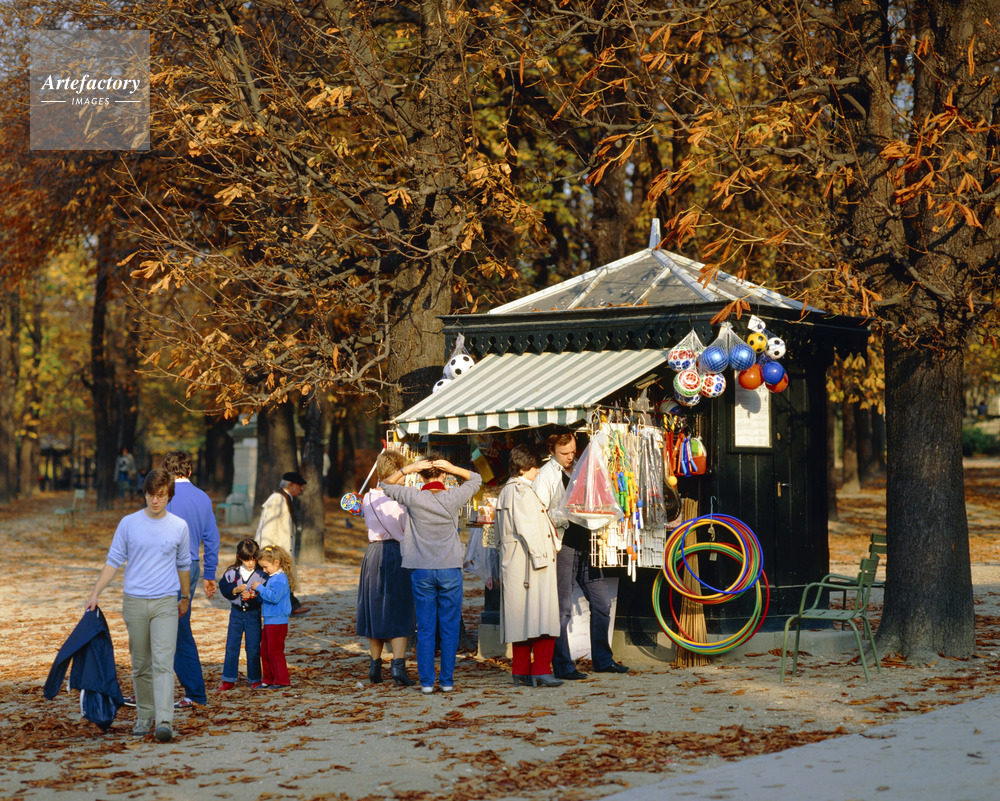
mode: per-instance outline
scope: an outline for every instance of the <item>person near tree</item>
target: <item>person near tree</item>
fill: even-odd
[[[418,671],[422,693],[434,692],[436,632],[440,630],[440,671],[437,682],[444,693],[454,690],[454,672],[459,641],[463,588],[462,570],[464,551],[459,535],[459,516],[464,505],[469,502],[482,485],[481,476],[435,455],[404,466],[382,481],[382,490],[405,508],[407,513],[407,532],[402,544],[402,566],[410,570],[417,622],[417,651]],[[398,483],[405,474],[419,473],[424,482],[422,489]],[[464,483],[454,489],[446,489],[443,479],[449,474],[462,478]]]
[[[144,737],[155,729],[156,740],[164,742],[173,738],[174,692],[173,660],[177,641],[178,618],[187,612],[189,605],[190,544],[187,524],[179,517],[167,511],[167,506],[174,494],[174,478],[165,470],[158,468],[148,473],[143,489],[146,507],[126,516],[119,522],[103,567],[85,606],[89,612],[97,608],[99,595],[113,579],[119,567],[124,566],[122,615],[127,628],[137,706],[137,717],[132,734]]]
[[[120,497],[123,502],[126,498],[126,492],[131,500],[133,493],[133,481],[136,475],[136,464],[132,453],[124,446],[116,460],[115,468],[116,478],[119,488]]]
[[[573,584],[579,585],[590,607],[590,635],[591,655],[594,671],[600,673],[628,673],[629,669],[614,660],[609,638],[611,618],[611,598],[602,568],[592,566],[591,553],[591,531],[573,521],[554,520],[554,524],[561,535],[561,546],[557,558],[557,586],[559,599],[560,633],[553,653],[553,671],[557,678],[576,680],[586,678],[586,674],[578,670],[569,652],[568,629],[572,614]],[[570,431],[558,431],[545,440],[551,457],[542,467],[533,483],[534,490],[545,507],[551,509],[560,503],[568,487],[577,453],[576,436]]]
[[[307,482],[298,472],[286,472],[282,477],[278,490],[270,495],[264,502],[258,523],[255,539],[262,549],[269,545],[278,546],[290,554],[295,554],[296,518],[295,501],[302,493]],[[291,615],[301,615],[309,611],[309,607],[302,604],[292,591],[291,598]]]
[[[501,565],[501,594],[500,635],[502,640],[512,644],[512,671],[514,685],[555,687],[564,683],[553,676],[552,660],[554,645],[560,633],[560,623],[556,568],[559,539],[543,505],[531,486],[541,466],[538,455],[527,445],[517,445],[511,451],[509,457],[509,479],[500,492],[496,502],[495,525]]]
[[[401,544],[404,540],[404,524],[405,510],[377,486],[364,495],[362,512],[368,532],[369,543],[362,561],[357,600],[356,635],[368,638],[370,655],[369,676],[371,683],[380,683],[382,679],[382,656],[384,645],[388,640],[392,651],[391,676],[397,686],[411,686],[415,682],[406,674],[405,659],[407,637],[413,632],[415,621],[413,593],[409,570],[402,567]],[[401,469],[407,461],[399,451],[385,450],[377,457],[376,469],[380,482],[395,474],[402,480]]]

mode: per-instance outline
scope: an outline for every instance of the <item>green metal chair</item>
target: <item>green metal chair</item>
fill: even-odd
[[[871,532],[868,557],[880,558],[884,564],[887,552],[887,541],[885,532]],[[823,580],[840,586],[843,598],[843,604],[846,608],[847,600],[847,592],[856,589],[856,577],[838,574],[828,574]],[[884,589],[885,584],[884,580],[877,579],[872,582],[871,589]]]
[[[841,591],[845,589],[844,584],[829,580],[830,574],[820,581],[808,584],[803,591],[799,612],[789,618],[785,625],[782,652],[780,682],[784,681],[789,628],[794,624],[796,628],[792,675],[796,674],[802,621],[807,620],[819,620],[849,624],[854,633],[866,681],[871,681],[861,635],[862,630],[872,649],[877,669],[881,673],[880,663],[867,612],[868,602],[878,563],[878,554],[861,559],[859,572],[851,589],[855,592],[854,608],[834,609],[820,607],[826,596],[826,591],[832,590]],[[857,620],[861,620],[861,631],[856,624]]]

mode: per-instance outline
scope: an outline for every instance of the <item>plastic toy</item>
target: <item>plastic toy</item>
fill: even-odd
[[[757,354],[764,352],[768,345],[768,338],[762,333],[758,332],[754,332],[747,336],[747,343]]]

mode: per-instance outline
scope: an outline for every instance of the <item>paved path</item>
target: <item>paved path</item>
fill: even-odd
[[[668,801],[693,799],[719,801],[774,801],[781,798],[799,801],[996,801],[1000,798],[1000,694],[995,694],[854,734],[685,775],[672,775],[669,779],[606,797],[604,801]]]

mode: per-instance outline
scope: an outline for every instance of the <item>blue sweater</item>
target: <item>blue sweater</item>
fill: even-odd
[[[291,613],[290,587],[287,575],[282,571],[267,577],[265,583],[257,586],[256,591],[261,600],[261,610],[264,625],[287,624]]]
[[[211,499],[206,493],[185,479],[175,479],[175,494],[167,506],[167,511],[178,516],[188,524],[190,541],[190,555],[192,561],[200,561],[200,547],[204,546],[203,578],[207,580],[215,580],[218,567],[218,558],[220,543],[220,537]]]

